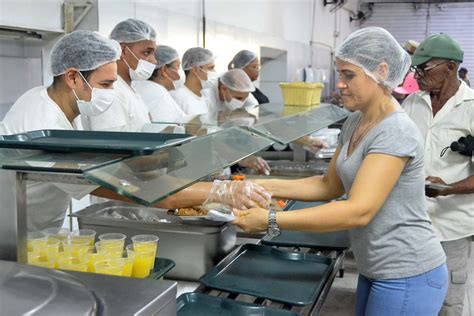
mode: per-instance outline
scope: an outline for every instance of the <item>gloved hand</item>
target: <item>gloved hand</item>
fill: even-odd
[[[264,208],[268,208],[271,200],[271,194],[262,187],[249,181],[236,181],[224,180],[226,181],[215,180],[208,196],[206,200],[203,204],[204,207],[212,203],[217,203],[240,209],[245,209],[257,207]]]
[[[271,170],[271,169],[267,162],[262,158],[258,156],[251,156],[247,158],[240,161],[238,165],[249,168],[261,174],[269,175]]]
[[[296,142],[301,145],[307,150],[315,154],[318,152],[323,148],[328,148],[329,146],[327,143],[316,137],[310,136],[306,136],[297,140]]]

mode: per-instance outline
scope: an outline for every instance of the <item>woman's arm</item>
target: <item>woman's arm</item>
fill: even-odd
[[[409,158],[401,158],[383,154],[369,154],[364,160],[357,174],[346,201],[337,201],[315,207],[287,212],[277,212],[277,222],[281,229],[286,230],[313,231],[326,232],[344,230],[367,225],[377,213],[382,206],[397,182]],[[247,231],[252,232],[265,230],[268,225],[268,211],[261,209],[253,209],[246,211],[237,211],[238,217],[233,223]]]
[[[301,179],[291,180],[269,179],[271,180],[253,180],[253,182],[262,186],[275,197],[303,201],[325,201],[337,198],[344,194],[344,188],[336,172],[336,162],[340,152],[340,148],[339,146],[330,162],[328,169],[325,175],[321,176],[315,176]]]
[[[201,182],[193,185],[180,191],[175,194],[170,196],[154,205],[154,207],[161,208],[172,208],[189,207],[193,206],[200,205],[205,201],[208,196],[213,184],[212,182],[207,183],[205,182]],[[100,197],[127,202],[136,203],[128,198],[110,190],[102,187],[100,187],[90,194]]]

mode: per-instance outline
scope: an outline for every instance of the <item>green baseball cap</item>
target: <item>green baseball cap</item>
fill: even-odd
[[[440,58],[454,60],[462,62],[464,53],[458,42],[447,34],[440,33],[440,34],[431,35],[419,44],[412,57],[412,66],[417,66],[425,63],[432,58]]]

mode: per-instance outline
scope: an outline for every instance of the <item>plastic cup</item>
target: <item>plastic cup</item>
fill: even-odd
[[[127,277],[131,277],[133,269],[134,257],[132,253],[129,254],[126,250],[124,252],[123,250],[119,257],[112,258],[114,260],[120,260],[123,262],[123,266],[122,275]],[[108,259],[111,259],[109,256]]]
[[[50,261],[55,262],[58,256],[59,250],[61,243],[61,241],[57,239],[53,238],[47,238],[45,242],[41,242],[41,243],[34,242],[32,243],[33,249],[33,251],[39,254],[40,256],[40,260],[43,261]]]
[[[132,273],[132,276],[138,278],[143,278],[148,277],[153,266],[154,259],[155,259],[153,250],[134,250],[133,245],[127,245],[126,249],[129,256],[134,258]]]
[[[72,231],[70,234],[70,239],[84,239],[89,241],[89,245],[92,246],[94,246],[95,239],[96,233],[94,230],[86,229],[80,229],[78,230]]]
[[[35,232],[28,232],[27,235],[27,250],[28,252],[32,252],[33,250],[33,244],[46,244],[47,239],[47,235],[43,232],[41,231],[37,231]]]
[[[80,258],[82,256],[86,253],[90,247],[89,240],[83,239],[71,239],[66,242],[68,243],[63,243],[64,252],[68,252],[72,257],[76,257]]]
[[[123,262],[124,260],[123,272],[122,270],[122,275],[126,277],[130,277],[132,276],[134,260],[135,260],[133,254],[129,255],[127,253],[127,257],[122,258]]]
[[[34,263],[39,261],[40,259],[40,254],[37,252],[28,252],[27,257],[27,264],[34,265]]]
[[[87,261],[88,268],[87,272],[95,272],[95,266],[94,266],[96,262],[106,260],[106,255],[102,253],[95,252],[96,248],[94,247],[90,247],[86,253],[82,255],[82,258]]]
[[[55,238],[60,240],[64,242],[64,241],[68,239],[70,232],[70,230],[65,228],[51,227],[53,228],[48,228],[43,230],[42,232],[46,234],[46,236],[50,237],[51,238]]]
[[[107,246],[116,247],[120,246],[121,249],[123,249],[125,244],[126,235],[119,233],[107,233],[99,235],[99,242],[100,240],[102,246]]]
[[[88,264],[87,266],[87,261],[81,259],[77,257],[65,257],[58,260],[58,268],[61,269],[75,271],[83,272],[87,272]]]
[[[29,253],[28,254],[28,264],[31,265],[47,268],[54,268],[56,260],[55,259],[47,258],[42,259],[39,253],[31,252]]]
[[[112,243],[99,241],[95,243],[95,247],[96,247],[98,253],[101,253],[105,255],[116,254],[117,254],[117,257],[120,257],[123,251],[123,246],[119,243]]]
[[[117,259],[105,260],[95,262],[94,266],[95,268],[95,272],[101,274],[105,274],[118,276],[122,276],[123,272],[123,268],[124,264],[123,260],[121,258]]]
[[[136,235],[131,238],[131,239],[133,243],[133,249],[136,251],[153,251],[153,258],[156,258],[158,241],[159,241],[159,237],[154,235]],[[153,259],[152,268],[154,267],[154,261]]]

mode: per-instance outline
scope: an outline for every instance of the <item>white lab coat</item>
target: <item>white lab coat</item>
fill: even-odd
[[[80,199],[95,190],[98,186],[92,186],[35,182],[27,182],[27,203],[28,213],[27,222],[29,231],[41,230],[50,227],[60,227],[63,223],[67,208],[68,208],[71,198]],[[47,87],[41,86],[32,89],[23,94],[14,104],[5,117],[3,123],[4,134],[15,134],[29,131],[47,129],[62,129],[71,130],[75,128],[73,127],[57,104],[51,99],[47,93]],[[0,200],[1,205],[7,204]],[[1,181],[2,186],[7,184]],[[13,183],[8,184],[13,186]]]
[[[116,90],[116,98],[108,110],[97,116],[92,116],[90,117],[82,115],[82,123],[85,129],[97,131],[112,131],[135,132],[141,132],[144,126],[151,124],[149,112],[143,101],[137,93],[119,76],[114,85],[114,89]]]
[[[172,95],[176,102],[185,113],[190,116],[194,116],[207,113],[209,112],[209,110],[206,99],[202,96],[195,95],[190,89],[184,86],[176,90]]]
[[[173,98],[165,87],[155,82],[148,80],[142,81],[133,81],[132,86],[136,91],[144,102],[148,109],[151,117],[152,122],[178,123],[182,123],[184,119],[187,115],[180,107]]]

